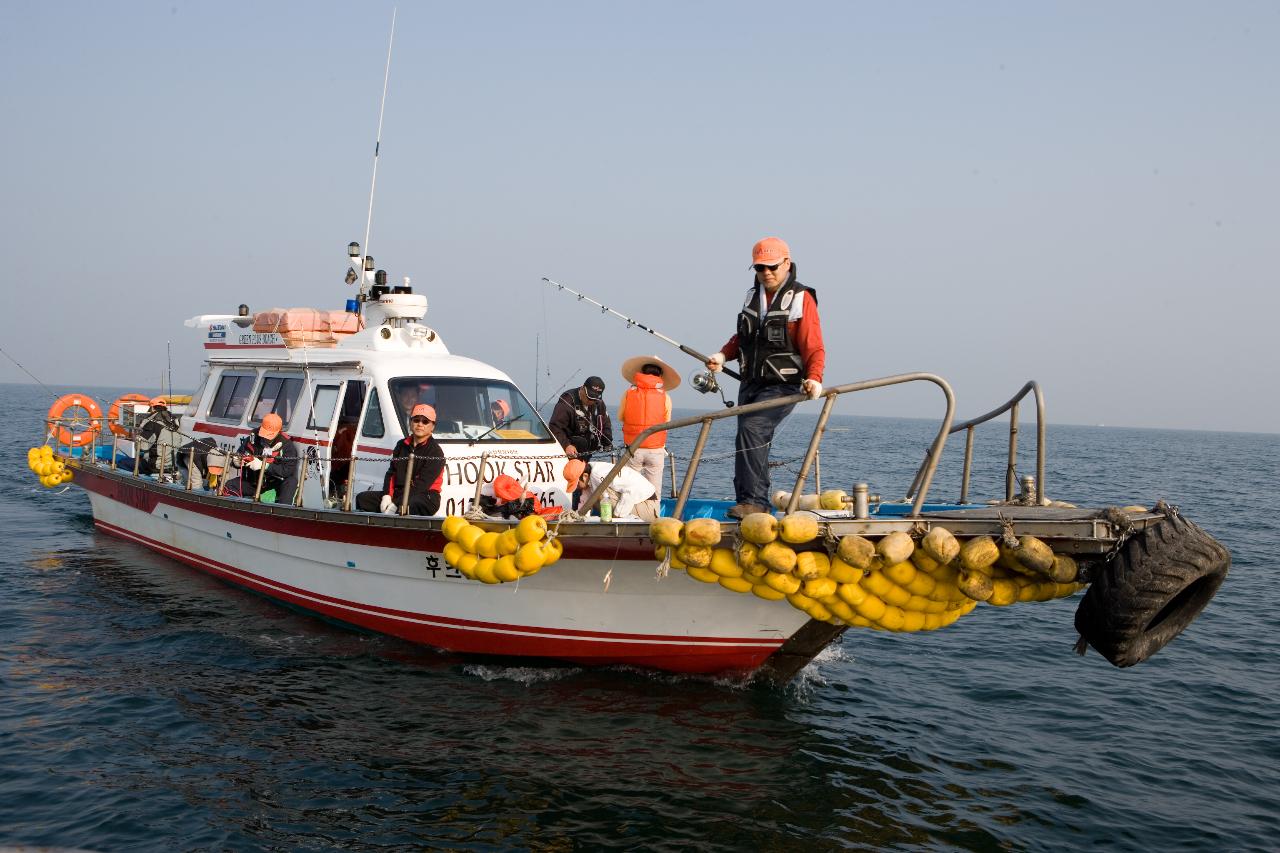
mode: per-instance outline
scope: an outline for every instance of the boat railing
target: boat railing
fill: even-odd
[[[934,475],[954,417],[955,399],[950,385],[939,376],[928,373],[908,373],[825,388],[821,396],[824,402],[804,456],[786,509],[788,513],[796,511],[810,469],[818,453],[824,432],[836,399],[846,394],[914,382],[932,382],[942,390],[946,403],[946,410],[940,430],[931,445],[913,486],[913,492],[919,487],[912,507],[911,518],[919,515]],[[673,420],[650,427],[633,439],[590,497],[579,508],[579,513],[585,515],[596,506],[607,488],[648,437],[655,433],[702,425],[687,464],[672,515],[679,518],[685,508],[712,425],[715,421],[792,405],[809,399],[804,393]]]
[[[1028,394],[1033,393],[1036,405],[1036,478],[1029,496],[1037,506],[1044,503],[1044,491],[1046,447],[1046,425],[1043,393],[1038,383],[1033,380],[1027,382],[1009,401],[987,413],[951,427],[949,433],[967,431],[959,503],[967,503],[972,467],[975,428],[1007,412],[1010,416],[1005,483],[1005,501],[1014,501],[1017,482],[1016,468],[1019,425],[1019,404]],[[937,463],[931,447],[918,469],[906,497],[911,498],[919,487],[922,495],[927,490]]]

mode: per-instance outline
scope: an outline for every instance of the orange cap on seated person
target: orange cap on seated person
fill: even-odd
[[[433,407],[427,404],[420,403],[413,407],[410,417],[420,416],[424,416],[431,420],[433,423],[437,420],[436,413]]]
[[[752,265],[757,264],[775,265],[790,257],[790,251],[786,242],[776,237],[767,237],[754,244],[752,252]]]
[[[258,430],[258,434],[265,439],[273,439],[279,434],[282,428],[282,419],[277,413],[268,413],[263,419],[261,424]]]
[[[500,418],[506,418],[510,416],[511,408],[507,401],[502,399],[493,400],[492,406],[497,408],[500,413]]]
[[[571,493],[577,490],[578,486],[578,481],[583,473],[586,469],[586,463],[578,459],[573,459],[566,464],[562,472],[567,484],[566,491]]]

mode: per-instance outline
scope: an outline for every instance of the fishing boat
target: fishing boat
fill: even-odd
[[[1074,620],[1081,639],[1120,667],[1141,662],[1169,642],[1201,612],[1227,575],[1231,557],[1223,546],[1169,505],[1081,508],[1046,499],[1044,397],[1034,381],[987,415],[957,424],[953,391],[939,375],[916,373],[835,385],[818,398],[818,421],[792,491],[778,495],[777,511],[731,520],[728,501],[696,498],[694,488],[711,424],[765,407],[801,402],[802,396],[702,413],[647,429],[623,450],[597,491],[574,512],[560,474],[568,459],[534,406],[502,369],[451,351],[427,318],[427,299],[408,284],[391,287],[354,243],[347,248],[354,276],[370,283],[343,311],[277,310],[202,315],[186,321],[204,340],[203,380],[190,397],[167,399],[175,423],[157,471],[142,465],[137,422],[155,407],[145,396],[116,400],[107,410],[84,394],[66,395],[51,410],[29,464],[46,486],[72,481],[88,494],[96,529],[326,620],[465,655],[634,667],[684,673],[746,673],[785,682],[850,628],[908,631],[940,629],[984,606],[1023,606],[1084,591]],[[938,431],[903,501],[878,500],[863,486],[804,494],[833,406],[841,396],[915,381],[935,385],[945,405]],[[437,516],[359,512],[352,495],[379,488],[412,406],[425,401],[438,412],[435,437],[446,457]],[[657,521],[600,518],[595,506],[636,448],[654,431],[698,429],[692,455]],[[274,414],[299,450],[294,494],[224,490],[247,435]],[[968,496],[975,428],[1009,414],[1009,464],[1005,493],[979,503]],[[949,435],[966,433],[961,495],[953,504],[926,501]],[[1016,478],[1018,405],[1030,396],[1037,406],[1036,475]],[[495,482],[518,483],[522,514],[500,513]]]

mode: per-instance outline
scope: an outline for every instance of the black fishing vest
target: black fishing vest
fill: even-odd
[[[806,290],[817,302],[816,291],[797,282],[793,271],[791,277],[777,291],[768,310],[761,315],[760,297],[764,289],[757,284],[753,288],[752,295],[738,317],[737,333],[743,368],[743,380],[754,380],[769,384],[800,384],[804,378],[804,362],[789,331],[790,309],[795,299],[802,299]]]

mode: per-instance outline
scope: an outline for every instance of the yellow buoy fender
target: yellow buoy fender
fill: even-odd
[[[772,571],[784,574],[791,572],[795,568],[797,561],[797,556],[795,551],[785,544],[775,541],[763,546],[759,552],[758,559],[762,562]]]
[[[962,545],[959,555],[960,563],[964,570],[970,572],[987,570],[999,558],[999,551],[993,539],[989,536],[979,536],[967,541]]]
[[[785,542],[793,544],[801,544],[809,542],[816,538],[819,532],[818,517],[808,512],[796,512],[783,517],[779,525],[779,537]]]
[[[547,522],[541,515],[531,514],[522,518],[515,528],[515,534],[519,544],[523,545],[540,541],[547,535]]]
[[[743,574],[743,570],[736,559],[733,551],[727,548],[715,548],[712,552],[709,568],[721,578],[740,578]]]
[[[762,546],[773,542],[777,539],[778,531],[777,519],[771,513],[751,513],[744,517],[740,523],[739,529],[742,537],[751,543]]]
[[[853,567],[846,563],[838,557],[833,557],[830,562],[830,568],[827,576],[840,584],[858,582],[863,576],[865,571]]]
[[[1017,560],[1025,568],[1041,576],[1048,576],[1053,567],[1054,553],[1043,541],[1033,536],[1027,535],[1019,538],[1016,553]]]
[[[921,540],[921,549],[933,560],[940,564],[948,564],[958,556],[961,546],[952,533],[944,527],[936,526],[931,528]]]
[[[876,552],[875,545],[865,538],[855,534],[849,534],[842,537],[837,549],[837,556],[844,562],[855,569],[862,570],[868,569]]]
[[[909,534],[902,531],[894,531],[881,539],[876,546],[876,550],[886,565],[896,564],[908,560],[915,549],[914,543]]]
[[[445,518],[441,527],[441,531],[444,537],[451,542],[457,542],[459,533],[464,529],[469,526],[469,522],[465,518],[455,515],[450,515]]]
[[[792,573],[803,580],[825,577],[830,572],[830,560],[824,552],[801,552],[796,554],[796,564]]]
[[[714,519],[708,518],[696,518],[684,523],[683,534],[684,542],[691,545],[712,547],[718,544],[721,538],[721,530],[720,523]]]
[[[675,549],[676,557],[688,567],[705,569],[710,566],[712,555],[712,548],[704,545],[694,545],[687,542]]]
[[[654,544],[663,546],[678,547],[683,541],[682,537],[683,523],[678,519],[666,517],[656,519],[650,523],[650,538]]]

